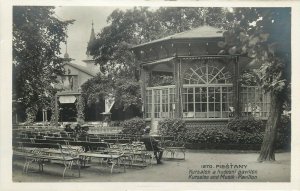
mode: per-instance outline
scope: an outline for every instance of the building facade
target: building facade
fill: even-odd
[[[141,83],[143,106],[144,118],[148,121],[150,121],[155,132],[158,121],[165,118],[183,118],[190,125],[198,125],[200,124],[220,126],[227,124],[228,120],[236,116],[241,116],[243,117],[252,116],[257,118],[266,119],[269,114],[270,102],[269,95],[264,93],[261,87],[257,85],[251,86],[247,86],[240,83],[240,75],[250,67],[250,59],[232,54],[229,55],[219,54],[221,50],[220,45],[224,39],[222,30],[209,26],[203,26],[198,28],[136,46],[133,49],[140,66],[141,76]]]
[[[90,108],[84,107],[81,102],[82,97],[81,86],[88,80],[96,76],[100,71],[99,66],[96,66],[94,61],[91,57],[89,51],[86,51],[86,58],[81,61],[76,61],[70,58],[66,48],[66,52],[64,55],[65,60],[64,63],[64,75],[57,76],[58,83],[54,86],[59,90],[56,96],[56,106],[55,113],[56,117],[56,122],[77,121],[84,120],[84,116],[91,118],[87,120],[95,120],[99,119],[100,113],[103,112],[101,108],[94,105]],[[92,27],[89,41],[88,46],[96,40],[95,35],[94,28],[92,22]]]

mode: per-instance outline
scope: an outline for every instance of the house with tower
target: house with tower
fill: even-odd
[[[65,59],[63,67],[64,67],[65,74],[57,77],[58,83],[54,86],[59,90],[55,97],[55,117],[56,123],[61,122],[75,122],[83,121],[84,115],[87,121],[96,121],[100,120],[102,111],[104,113],[104,106],[96,105],[87,106],[83,107],[82,98],[81,85],[85,83],[88,80],[94,77],[99,73],[101,73],[99,66],[94,64],[95,63],[87,49],[86,54],[86,58],[82,60],[75,60],[70,57],[68,53],[67,44],[66,42],[66,51],[64,55],[64,59]],[[89,40],[87,46],[95,41],[96,37],[95,36],[94,26],[92,22],[92,26]]]

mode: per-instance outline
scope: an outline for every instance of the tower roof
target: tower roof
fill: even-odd
[[[94,41],[95,43],[96,38],[94,30],[94,24],[92,20],[92,27],[89,41],[87,47],[86,53],[87,59],[90,59],[91,56],[89,51],[88,48]]]
[[[90,43],[94,41],[95,41],[96,37],[95,36],[94,28],[94,24],[92,20],[92,27],[89,41],[88,43]]]
[[[67,52],[64,54],[64,58],[69,58],[69,54]]]

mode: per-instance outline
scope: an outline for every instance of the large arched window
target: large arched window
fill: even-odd
[[[232,93],[232,86],[231,75],[227,68],[223,65],[217,61],[211,60],[206,61],[202,61],[187,69],[184,75],[183,80],[184,85],[182,94],[183,112],[183,118],[228,118],[232,110],[233,112]]]
[[[226,84],[231,83],[231,76],[229,72],[226,68],[226,66],[222,66],[219,62],[208,61],[204,62],[204,61],[197,65],[188,69],[185,73],[184,78],[184,84]]]
[[[232,75],[228,68],[228,63],[221,63],[217,60],[198,61],[193,62],[184,72],[182,77],[183,83],[183,88],[178,96],[175,85],[163,85],[148,87],[146,89],[144,108],[146,118],[173,118],[175,115],[176,106],[178,102],[177,100],[181,99],[182,116],[186,119],[200,120],[219,119],[228,119],[229,117],[233,117],[234,109],[235,111],[234,105]],[[252,116],[261,118],[265,118],[268,116],[270,106],[269,95],[263,93],[261,87],[257,86],[247,86],[241,85],[240,92],[240,110],[243,116]]]

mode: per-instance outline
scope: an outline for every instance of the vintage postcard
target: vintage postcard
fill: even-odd
[[[100,1],[43,1],[39,2],[22,0],[1,3],[1,169],[1,190],[82,190],[211,190],[216,189],[233,190],[299,190],[299,145],[297,124],[298,104],[297,97],[299,86],[297,73],[299,20],[299,1]]]

